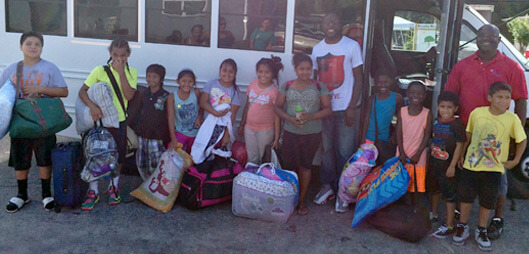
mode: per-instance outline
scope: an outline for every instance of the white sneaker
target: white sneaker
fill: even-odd
[[[476,229],[475,232],[475,239],[478,244],[479,248],[484,251],[492,251],[491,241],[489,239],[487,233],[487,229],[482,230]]]
[[[326,184],[322,186],[322,187],[318,194],[314,197],[313,202],[319,205],[323,205],[324,204],[328,202],[326,201],[332,200],[335,196],[334,192],[331,187],[330,185]]]
[[[437,238],[443,239],[452,234],[455,232],[455,228],[452,227],[450,230],[446,224],[442,224],[433,234],[430,235]]]
[[[452,239],[452,243],[457,246],[461,246],[464,245],[464,241],[469,237],[469,229],[468,225],[461,224],[457,224],[456,229],[456,231]]]
[[[349,204],[342,201],[338,195],[336,198],[335,209],[335,211],[338,213],[344,213],[348,211],[349,209]]]

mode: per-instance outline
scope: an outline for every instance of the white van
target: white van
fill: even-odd
[[[263,1],[231,0],[1,0],[0,11],[6,17],[0,19],[0,70],[22,58],[18,49],[21,32],[32,30],[42,32],[45,36],[44,48],[42,57],[56,64],[61,70],[69,86],[70,94],[64,101],[67,111],[73,116],[77,92],[94,66],[105,64],[109,56],[107,48],[112,38],[125,37],[130,43],[132,50],[129,65],[139,70],[139,83],[145,84],[145,69],[149,64],[158,63],[167,67],[165,86],[170,91],[176,89],[176,76],[181,69],[190,68],[196,73],[199,88],[208,80],[218,77],[219,64],[226,58],[233,58],[239,65],[237,81],[243,92],[251,81],[256,79],[255,64],[259,58],[274,55],[282,58],[285,68],[279,75],[282,82],[296,78],[290,62],[294,52],[311,53],[312,47],[324,37],[319,27],[321,19],[328,10],[338,10],[346,27],[343,32],[360,43],[363,50],[365,83],[371,84],[371,73],[380,67],[389,68],[402,78],[404,85],[406,77],[421,77],[428,80],[433,90],[431,104],[435,108],[437,95],[441,90],[453,65],[459,60],[477,50],[474,40],[477,29],[487,22],[476,11],[465,5],[463,0],[355,0],[341,1],[305,0],[269,0]],[[274,37],[270,47],[252,50],[249,43],[254,32],[266,17],[271,20]],[[529,65],[526,59],[503,37],[498,50],[523,65],[529,82]],[[529,186],[528,159],[527,155],[521,165],[512,175],[524,186]],[[191,29],[197,25],[203,28],[199,45],[185,45],[185,39],[192,36]],[[77,136],[72,126],[60,135]],[[369,95],[371,85],[366,85],[363,94],[364,98]]]

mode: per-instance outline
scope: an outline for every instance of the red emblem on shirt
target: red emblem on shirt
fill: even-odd
[[[338,56],[333,55],[329,53],[326,55],[321,57],[317,57],[318,71],[318,80],[324,84],[330,90],[328,91],[333,91],[334,89],[338,88],[343,84],[344,80],[344,73],[343,66],[345,57],[344,55]]]

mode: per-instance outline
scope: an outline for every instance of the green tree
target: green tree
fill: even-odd
[[[520,45],[520,51],[524,53],[526,49],[529,44],[529,19],[524,19],[517,18],[506,24],[515,41],[519,43]],[[529,18],[529,16],[525,16],[527,17]]]

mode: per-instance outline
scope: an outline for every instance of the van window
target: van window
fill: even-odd
[[[459,49],[458,54],[457,61],[459,61],[475,53],[478,49],[476,42],[476,31],[469,26],[468,24],[464,23],[463,23],[461,27],[460,39],[459,44]]]
[[[113,39],[117,37],[121,37],[131,41],[138,41],[138,1],[130,0],[74,0],[74,33],[75,37],[102,39]]]
[[[146,42],[172,44],[182,44],[194,46],[210,46],[209,36],[206,35],[209,31],[211,20],[211,0],[150,0],[146,2]]]
[[[244,49],[266,51],[273,51],[284,52],[284,36],[286,17],[287,0],[273,0],[259,1],[237,0],[220,0],[219,21],[219,27],[218,48],[229,48]]]
[[[67,32],[66,17],[66,0],[43,0],[39,1],[29,0],[6,0],[5,4],[6,28],[6,32],[26,32],[33,31],[48,35],[59,35],[66,36]]]
[[[325,14],[331,10],[340,10],[338,14],[341,16],[343,25],[342,34],[356,40],[362,47],[363,41],[363,36],[365,12],[365,0],[335,1],[324,1],[302,0],[297,0],[295,7],[294,39],[293,44],[293,53],[300,52],[308,54],[312,54],[312,48],[322,40],[325,36],[320,28],[320,24]]]
[[[438,44],[439,36],[439,20],[433,15],[427,13],[412,11],[397,11],[394,16],[391,49],[396,50],[426,52],[431,48]]]

